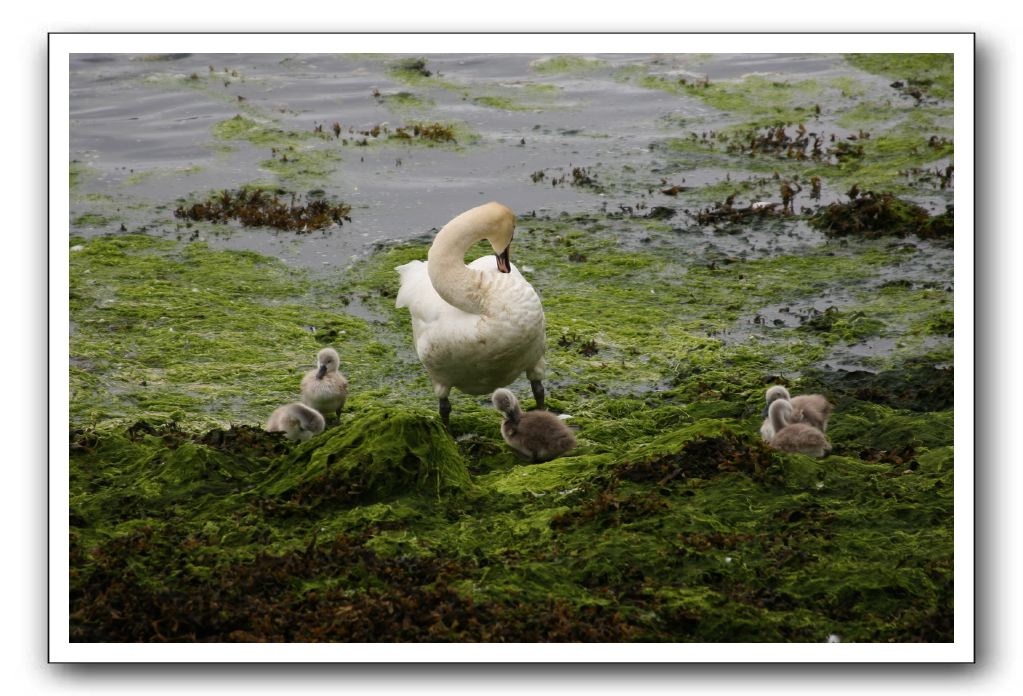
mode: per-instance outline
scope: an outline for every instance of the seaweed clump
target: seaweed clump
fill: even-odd
[[[923,207],[898,198],[889,193],[860,192],[856,186],[849,193],[849,202],[835,202],[818,211],[809,221],[812,226],[833,237],[856,235],[868,238],[874,238],[886,235],[905,236],[914,234],[922,238],[950,238],[954,231],[954,218],[952,206],[948,206],[944,213],[932,217]]]
[[[427,64],[424,58],[419,57],[417,58],[407,58],[400,61],[394,66],[393,70],[402,73],[406,73],[420,77],[430,77],[433,73],[426,68]]]
[[[950,365],[945,368],[925,359],[910,359],[900,367],[876,373],[859,370],[855,371],[808,369],[804,380],[832,394],[854,398],[858,400],[919,412],[941,411],[952,408],[954,403],[954,368]]]
[[[292,193],[287,203],[276,194],[269,195],[258,189],[247,191],[243,189],[236,192],[224,191],[210,197],[207,201],[179,207],[174,212],[175,216],[194,221],[206,221],[221,224],[236,220],[246,227],[271,227],[276,229],[305,233],[343,224],[343,221],[351,222],[349,215],[351,207],[345,203],[334,204],[321,200],[311,200],[304,205],[299,204],[297,194]]]
[[[259,490],[265,508],[273,511],[310,513],[324,504],[365,502],[413,492],[438,496],[468,488],[470,484],[468,472],[456,446],[433,415],[424,412],[383,410],[371,412],[309,441],[297,449],[291,457],[277,460]]]
[[[758,219],[783,216],[787,213],[788,203],[779,211],[777,203],[769,202],[753,202],[744,207],[735,207],[735,194],[731,194],[722,202],[717,202],[711,207],[699,210],[694,214],[688,211],[685,212],[700,225],[723,223],[728,224],[737,224],[752,219]]]
[[[870,139],[870,134],[862,130],[837,142],[834,134],[829,139],[835,145],[823,147],[828,140],[824,134],[807,130],[804,124],[800,123],[794,134],[790,134],[783,124],[753,131],[736,138],[727,146],[727,151],[752,157],[762,154],[775,156],[802,161],[807,160],[818,162],[840,163],[850,159],[863,157],[864,149],[858,141]]]
[[[409,140],[417,138],[421,140],[443,143],[450,142],[457,142],[454,129],[451,125],[438,122],[428,123],[413,123],[396,128],[395,132],[388,137],[399,139]]]
[[[108,546],[97,560],[95,570],[73,602],[71,637],[74,641],[322,642],[327,641],[617,641],[629,639],[633,632],[618,612],[573,606],[553,597],[544,602],[473,602],[449,585],[466,571],[457,561],[428,557],[385,557],[366,546],[366,537],[339,535],[322,543],[314,536],[306,546],[280,554],[260,552],[252,560],[219,567],[209,579],[190,571],[154,586],[125,568],[129,560],[152,559],[163,545],[152,527],[145,527]],[[201,540],[185,537],[174,540],[186,545],[202,545]],[[352,588],[364,585],[369,579],[370,587],[353,596]],[[334,579],[329,585],[317,583],[323,576]],[[299,584],[308,585],[296,593]]]

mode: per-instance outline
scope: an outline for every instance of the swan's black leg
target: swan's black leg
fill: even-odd
[[[541,380],[531,380],[530,382],[533,395],[538,409],[544,409],[544,402],[545,394],[543,385]]]
[[[452,409],[448,397],[441,397],[439,400],[439,410],[442,421],[446,429],[450,431],[449,416]]]

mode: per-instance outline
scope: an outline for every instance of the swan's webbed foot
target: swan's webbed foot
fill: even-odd
[[[443,423],[446,429],[450,432],[450,427],[449,418],[452,408],[448,397],[439,397],[439,412]]]
[[[544,409],[545,391],[541,380],[531,380],[530,382],[532,391],[536,404],[537,409]]]

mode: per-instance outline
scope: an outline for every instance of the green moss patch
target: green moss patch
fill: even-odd
[[[386,410],[361,415],[304,444],[289,458],[283,458],[267,474],[258,489],[260,494],[286,509],[308,514],[326,501],[332,504],[375,500],[385,497],[420,492],[438,497],[469,487],[469,475],[454,443],[431,413],[414,413]]]

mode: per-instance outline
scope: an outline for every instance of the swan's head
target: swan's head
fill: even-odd
[[[317,379],[322,379],[327,372],[334,372],[338,370],[340,362],[338,353],[332,348],[325,348],[318,352],[317,360],[318,366]]]
[[[766,392],[766,405],[762,413],[762,417],[767,417],[768,415],[771,404],[778,400],[788,401],[790,397],[789,393],[785,387],[780,385],[776,385],[769,388]]]
[[[484,238],[489,241],[496,255],[498,270],[503,273],[510,273],[510,245],[512,240],[515,223],[515,215],[509,208],[499,203],[493,202],[477,207],[479,218],[478,223],[486,232]]]
[[[502,388],[494,391],[492,398],[492,402],[496,409],[506,414],[510,415],[516,413],[519,409],[518,402],[512,391]]]

